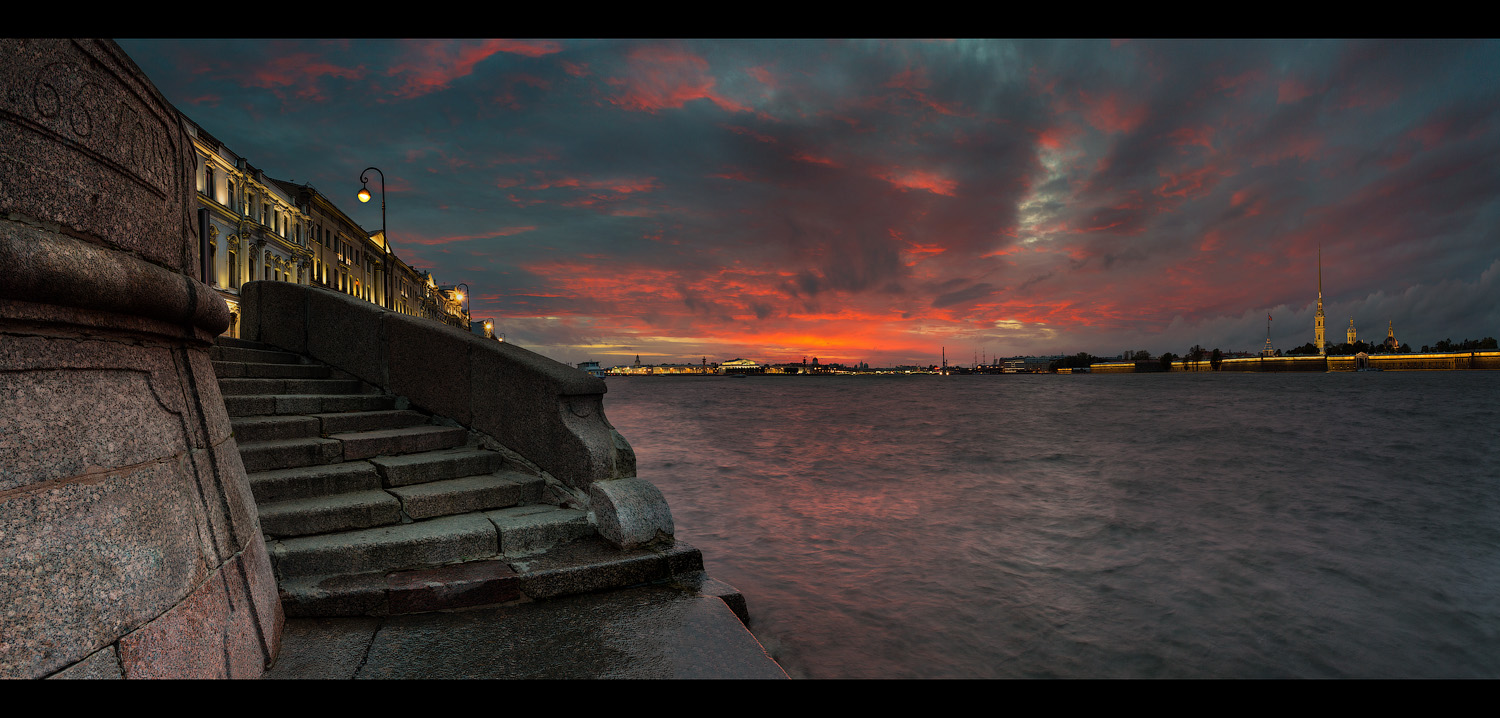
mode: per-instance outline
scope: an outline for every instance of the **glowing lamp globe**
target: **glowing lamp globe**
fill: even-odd
[[[367,188],[362,188],[357,195],[358,198],[361,203],[366,203],[371,199],[371,195]]]

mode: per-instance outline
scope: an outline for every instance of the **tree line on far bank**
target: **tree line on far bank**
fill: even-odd
[[[1500,351],[1500,344],[1495,337],[1486,337],[1478,340],[1468,339],[1456,343],[1447,338],[1432,346],[1422,345],[1420,352]],[[1170,369],[1172,363],[1178,360],[1196,362],[1207,359],[1214,370],[1218,370],[1224,358],[1224,353],[1218,348],[1209,350],[1199,345],[1195,345],[1183,355],[1166,352],[1156,359],[1164,369]],[[1403,344],[1392,352],[1384,343],[1355,342],[1327,346],[1327,354],[1332,356],[1381,353],[1410,353],[1414,351],[1409,344]],[[1086,368],[1093,364],[1112,360],[1093,356],[1085,352],[1081,352],[1076,355],[1054,360],[1049,366],[1054,371],[1061,368]],[[1286,356],[1315,355],[1319,353],[1315,345],[1309,342],[1301,346],[1286,351]],[[1149,361],[1153,359],[1149,352],[1142,350],[1121,358],[1125,361]],[[1284,356],[1280,350],[1276,350],[1274,356]]]
[[[1456,343],[1449,339],[1445,339],[1431,346],[1423,345],[1419,351],[1423,353],[1432,352],[1442,353],[1448,352],[1500,350],[1500,345],[1495,337],[1486,337],[1482,339],[1467,339]],[[1403,344],[1393,352],[1383,343],[1368,343],[1357,341],[1351,344],[1346,342],[1338,345],[1328,344],[1327,355],[1352,355],[1360,353],[1411,353],[1413,350],[1409,343]],[[1316,346],[1310,342],[1287,351],[1287,355],[1310,355],[1319,354]]]

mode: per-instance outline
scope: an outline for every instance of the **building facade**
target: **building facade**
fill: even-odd
[[[277,183],[184,116],[184,124],[193,143],[196,165],[195,185],[200,215],[199,232],[206,234],[205,251],[208,275],[206,283],[217,290],[229,306],[231,318],[227,336],[239,336],[239,288],[248,281],[268,280],[310,283],[313,252],[308,245],[310,218]]]
[[[429,318],[467,330],[466,303],[457,288],[440,288],[431,273],[415,269],[397,256],[382,230],[370,234],[340,209],[336,203],[311,185],[270,178],[186,117],[182,117],[195,150],[197,199],[206,221],[199,222],[208,270],[205,283],[217,290],[229,306],[232,321],[225,335],[239,337],[239,290],[249,281],[284,281],[332,289],[407,315]]]

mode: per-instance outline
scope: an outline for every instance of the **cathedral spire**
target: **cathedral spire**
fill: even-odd
[[[1321,286],[1321,245],[1319,245],[1318,252],[1318,301],[1317,312],[1315,318],[1315,345],[1320,354],[1326,354],[1325,327],[1325,317],[1323,307],[1323,300]]]

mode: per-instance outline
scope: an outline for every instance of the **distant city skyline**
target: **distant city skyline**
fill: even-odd
[[[355,201],[360,169],[375,164],[389,176],[389,238],[404,260],[473,288],[472,315],[494,318],[507,339],[567,363],[691,362],[704,355],[779,363],[817,355],[824,362],[930,366],[945,345],[951,357],[1116,353],[1123,347],[1180,353],[1192,344],[1253,352],[1264,345],[1269,312],[1272,343],[1283,351],[1313,340],[1319,244],[1330,342],[1353,316],[1362,335],[1393,321],[1397,338],[1414,345],[1500,334],[1500,97],[1500,43],[1492,41],[960,41],[190,40],[120,40],[171,103],[272,177],[311,183],[367,229],[379,229],[379,209]]]

